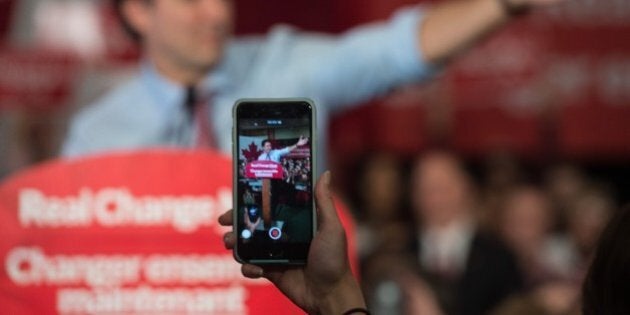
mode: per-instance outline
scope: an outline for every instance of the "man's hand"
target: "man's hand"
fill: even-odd
[[[300,137],[297,143],[296,142],[296,146],[300,146],[304,145],[308,143],[308,137],[300,136]]]
[[[348,260],[346,239],[345,232],[337,215],[329,189],[330,179],[330,173],[326,172],[318,181],[316,187],[316,197],[318,224],[318,230],[311,244],[306,265],[297,267],[275,266],[268,266],[262,267],[244,263],[242,270],[243,275],[250,278],[267,278],[285,295],[299,307],[311,314],[341,314],[345,311],[358,307],[366,307],[359,286],[351,272]],[[219,217],[219,224],[226,226],[233,225],[232,209]],[[229,249],[233,248],[236,240],[234,232],[229,232],[224,236],[225,246]]]
[[[434,64],[444,64],[479,42],[484,38],[505,24],[511,16],[527,11],[527,9],[552,5],[566,0],[448,0],[435,5],[428,10],[422,23],[418,25],[418,48],[425,61]]]

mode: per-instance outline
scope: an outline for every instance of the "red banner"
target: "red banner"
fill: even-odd
[[[260,178],[279,179],[283,179],[283,169],[281,164],[271,161],[254,161],[246,164],[246,174],[245,174],[247,178]]]
[[[210,152],[172,151],[149,151],[52,162],[18,174],[0,185],[0,254],[4,267],[0,275],[0,309],[6,314],[82,314],[91,313],[124,314],[297,314],[302,312],[265,280],[249,280],[242,277],[239,266],[234,260],[231,252],[224,249],[221,235],[227,230],[217,224],[217,217],[232,206],[231,161],[226,157]],[[351,222],[345,217],[345,225],[352,230]]]
[[[64,105],[71,94],[73,81],[77,70],[77,60],[69,55],[34,49],[18,49],[5,47],[0,49],[0,108],[13,107],[47,109]]]

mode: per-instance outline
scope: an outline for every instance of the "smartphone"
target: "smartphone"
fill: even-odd
[[[312,100],[299,98],[287,99],[241,99],[236,102],[233,109],[234,126],[233,130],[234,214],[234,229],[237,239],[233,252],[236,260],[242,263],[261,264],[306,264],[308,251],[316,229],[316,216],[314,198],[315,151],[316,137],[316,108]]]

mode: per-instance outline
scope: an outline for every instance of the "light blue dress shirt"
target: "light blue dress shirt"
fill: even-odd
[[[232,106],[238,98],[287,97],[308,97],[316,103],[318,114],[318,172],[323,171],[322,165],[329,113],[386,93],[396,86],[420,80],[432,74],[433,68],[424,62],[419,50],[418,27],[423,15],[419,7],[401,9],[388,21],[360,26],[339,36],[300,32],[288,26],[276,26],[265,36],[237,38],[230,42],[219,65],[211,71],[202,85],[211,94],[209,118],[219,150],[231,155]],[[136,76],[79,113],[72,122],[61,154],[65,156],[78,156],[106,151],[168,146],[177,147],[193,146],[193,129],[184,105],[185,88],[159,75],[149,62],[144,62]]]
[[[280,161],[283,156],[288,154],[291,150],[287,147],[286,148],[280,149],[272,150],[268,153],[263,153],[259,156],[258,161],[272,161],[278,163],[280,163]]]

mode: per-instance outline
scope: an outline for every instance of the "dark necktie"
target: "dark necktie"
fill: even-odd
[[[186,90],[185,106],[187,111],[190,123],[193,125],[193,135],[194,139],[193,144],[194,147],[216,147],[211,126],[208,115],[208,103],[199,98],[196,88],[193,86],[189,86]]]

